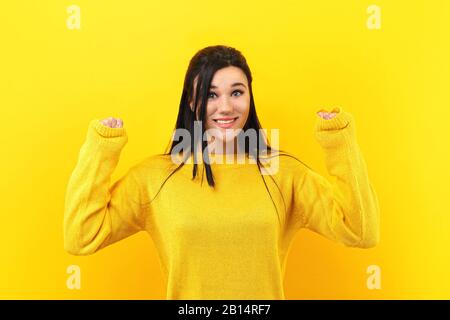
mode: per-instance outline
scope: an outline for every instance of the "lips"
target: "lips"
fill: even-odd
[[[217,126],[223,128],[228,128],[232,127],[238,118],[239,117],[220,117],[222,118],[213,119]]]

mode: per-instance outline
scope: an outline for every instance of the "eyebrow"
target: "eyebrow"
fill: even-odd
[[[246,87],[243,83],[239,82],[235,82],[237,83],[234,83],[230,86],[233,87],[241,85],[245,87]],[[217,88],[217,86],[212,85],[209,87],[213,89]]]

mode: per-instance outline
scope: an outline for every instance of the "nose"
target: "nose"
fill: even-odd
[[[217,111],[221,114],[232,114],[234,110],[234,108],[231,102],[225,97],[225,98],[218,103]]]

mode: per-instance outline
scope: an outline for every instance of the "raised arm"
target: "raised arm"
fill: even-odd
[[[332,182],[311,169],[303,167],[298,172],[295,187],[295,202],[301,217],[303,227],[307,228],[324,236],[329,239],[351,247],[370,248],[375,246],[379,241],[379,206],[377,196],[373,187],[369,180],[366,164],[356,139],[356,130],[354,120],[351,114],[338,107],[332,110],[338,114],[332,118],[319,118],[316,123],[315,136],[325,153],[326,166],[329,173],[334,178]]]
[[[64,220],[64,247],[67,252],[74,255],[89,255],[113,243],[144,229],[144,214],[141,206],[140,189],[139,184],[136,178],[135,167],[131,169],[110,187],[110,178],[119,160],[120,152],[128,140],[125,128],[117,128],[106,126],[97,119],[90,121],[86,139],[80,150],[77,162],[68,182],[65,199]]]

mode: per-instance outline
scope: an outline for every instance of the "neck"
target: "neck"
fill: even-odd
[[[233,141],[226,142],[221,140],[216,140],[223,146],[219,148],[217,142],[213,141],[208,143],[208,155],[210,163],[214,162],[221,163],[232,163],[245,161],[246,156],[245,151],[240,148],[237,143],[237,138]],[[196,153],[197,162],[203,162],[205,155],[203,155],[201,145],[200,143]]]

